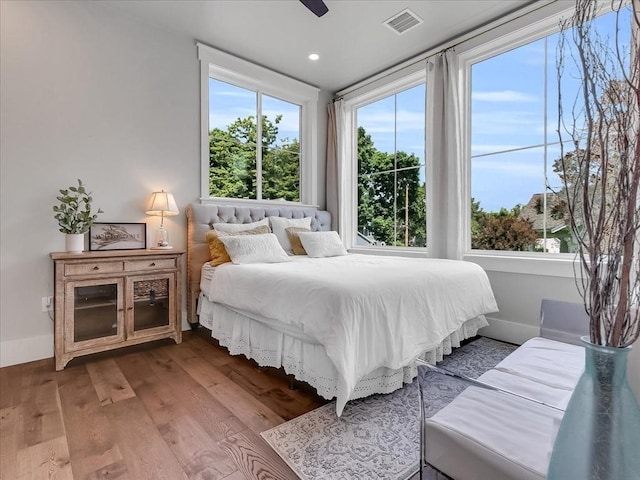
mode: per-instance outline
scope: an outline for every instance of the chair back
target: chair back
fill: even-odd
[[[589,335],[589,318],[585,310],[584,304],[546,299],[542,299],[541,306],[540,336],[548,339],[555,340],[570,344],[581,345],[580,337]]]

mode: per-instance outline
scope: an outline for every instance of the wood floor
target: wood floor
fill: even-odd
[[[289,381],[283,373],[274,369],[259,369],[256,364],[240,356],[231,356],[203,333],[185,332],[180,346],[167,341],[75,359],[62,372],[55,372],[53,358],[0,369],[0,476],[1,480],[44,479],[129,479],[133,480],[220,479],[293,479],[298,478],[261,438],[258,433],[327,403],[306,386],[290,391]]]

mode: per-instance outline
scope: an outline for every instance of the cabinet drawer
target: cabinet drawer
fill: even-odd
[[[176,262],[175,258],[171,258],[167,259],[152,259],[138,260],[126,261],[124,267],[126,271],[143,271],[148,270],[171,269],[176,268]]]
[[[92,263],[65,264],[65,275],[77,275],[105,273],[122,272],[124,269],[123,262],[96,262]]]

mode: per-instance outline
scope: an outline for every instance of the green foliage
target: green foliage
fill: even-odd
[[[515,217],[489,214],[483,219],[478,234],[472,237],[472,248],[478,249],[489,250],[526,251],[531,251],[535,247],[537,236],[529,221]]]
[[[361,126],[358,133],[358,231],[365,235],[370,235],[378,242],[383,242],[388,245],[405,245],[405,234],[408,238],[408,246],[426,246],[426,190],[424,184],[420,184],[420,159],[414,155],[399,151],[395,155],[377,151],[371,138]],[[405,215],[408,208],[408,225],[405,224]],[[395,173],[391,170],[400,170]],[[396,213],[394,218],[394,207]]]
[[[472,248],[486,250],[531,251],[535,250],[537,236],[530,221],[520,218],[522,206],[518,204],[511,209],[501,208],[499,212],[485,212],[480,206],[480,202],[471,198],[471,218]]]
[[[92,200],[91,193],[87,192],[81,180],[78,178],[78,187],[71,186],[67,189],[59,189],[60,195],[56,197],[60,204],[53,206],[54,216],[60,227],[60,232],[67,234],[82,234],[86,233],[97,218],[97,215],[104,212],[99,208],[94,214],[91,210],[91,204]]]
[[[243,119],[239,118],[228,126],[226,130],[216,128],[209,132],[210,159],[209,164],[209,192],[211,196],[234,198],[257,198],[257,176],[256,155],[257,125],[255,116],[249,116]],[[279,130],[278,126],[283,116],[278,114],[272,123],[266,116],[262,117],[261,145],[262,149],[262,199],[282,199],[292,201],[299,201],[300,146],[297,139],[284,139],[280,144],[276,145]]]
[[[479,234],[480,229],[480,225],[486,213],[480,206],[480,202],[475,200],[472,196],[471,201],[471,233],[472,239]]]

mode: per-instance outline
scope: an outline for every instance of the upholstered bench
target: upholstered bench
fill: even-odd
[[[457,480],[539,480],[545,478],[552,448],[560,421],[572,392],[584,368],[584,352],[582,347],[537,337],[526,342],[496,366],[481,376],[476,382],[430,367],[421,366],[419,376],[421,384],[433,385],[436,375],[447,375],[446,388],[451,389],[451,402],[446,405],[423,405],[422,462]]]
[[[424,465],[429,465],[456,480],[536,480],[545,479],[553,445],[562,416],[575,386],[584,369],[584,349],[581,345],[580,337],[588,334],[589,321],[582,304],[542,299],[540,319],[540,336],[527,341],[494,367],[479,377],[476,382],[426,364],[418,366],[421,408],[421,479]],[[422,395],[430,387],[438,390],[437,401],[433,402]]]
[[[584,349],[581,345],[580,337],[588,334],[589,321],[583,304],[543,299],[540,314],[540,336],[527,341],[476,381],[458,376],[427,365],[418,365],[421,408],[421,477],[426,464],[457,480],[512,480],[545,479],[552,448],[564,410],[584,368]],[[437,402],[427,402],[423,397],[424,388],[438,388]]]

